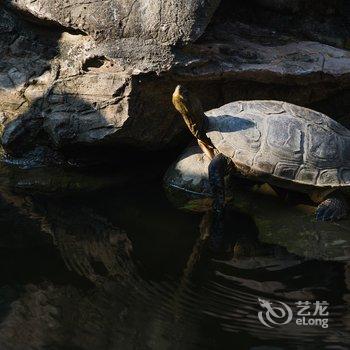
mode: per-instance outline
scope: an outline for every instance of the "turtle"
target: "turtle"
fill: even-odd
[[[204,113],[202,105],[198,97],[182,85],[178,85],[173,93],[172,101],[176,109],[182,116],[186,124],[206,156],[211,160],[208,167],[209,181],[213,198],[213,209],[219,216],[225,208],[225,176],[231,174],[255,181],[267,183],[278,191],[293,191],[305,193],[318,205],[316,212],[316,221],[334,221],[346,217],[348,213],[348,205],[344,193],[348,192],[350,187],[350,130],[322,113],[303,107],[282,101],[266,100],[235,101]]]

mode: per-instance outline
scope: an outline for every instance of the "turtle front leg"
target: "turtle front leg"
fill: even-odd
[[[316,221],[332,221],[339,220],[347,216],[349,209],[347,201],[345,197],[340,193],[332,193],[323,200],[319,205],[316,211]]]
[[[212,247],[216,250],[220,249],[220,248],[224,234],[224,228],[225,198],[225,177],[228,173],[234,169],[234,165],[231,159],[227,157],[222,154],[217,154],[211,161],[208,168],[209,176],[209,180],[213,198],[213,202],[212,206],[213,212],[213,219],[211,229],[211,236],[210,240]]]

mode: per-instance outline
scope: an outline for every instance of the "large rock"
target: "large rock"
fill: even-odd
[[[250,8],[259,4],[248,1],[238,9],[227,1],[212,0],[184,2],[165,0],[151,5],[145,1],[127,3],[120,0],[82,3],[75,0],[70,0],[63,5],[58,1],[5,0],[0,12],[0,55],[0,120],[3,146],[8,153],[16,157],[24,157],[39,146],[53,149],[68,156],[78,151],[85,156],[92,148],[129,146],[149,150],[164,149],[183,142],[183,125],[172,107],[170,97],[175,86],[179,81],[187,84],[202,97],[205,108],[211,108],[236,99],[278,99],[305,105],[315,104],[350,86],[350,53],[344,48],[348,31],[339,29],[339,20],[335,15],[327,30],[327,37],[336,32],[342,43],[333,47],[323,43],[334,43],[319,36],[320,41],[311,41],[308,35],[295,37],[293,21],[289,32],[275,30],[281,23],[274,23],[274,27],[262,26],[258,18],[249,18]],[[260,1],[262,12],[275,6]]]
[[[151,3],[147,0],[135,1],[122,1],[118,0],[93,2],[83,2],[76,0],[67,0],[62,7],[62,1],[58,0],[48,1],[42,0],[34,1],[20,0],[16,1],[10,0],[4,0],[7,5],[31,15],[38,20],[56,23],[68,29],[74,29],[103,40],[120,39],[134,40],[143,45],[151,43],[163,43],[168,44],[195,40],[202,34],[221,0],[193,0],[189,2],[185,0],[162,0]]]

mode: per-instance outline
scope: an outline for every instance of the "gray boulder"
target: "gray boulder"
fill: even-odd
[[[221,0],[196,0],[190,1],[180,0],[162,0],[151,3],[147,0],[135,1],[130,2],[117,0],[92,2],[83,2],[75,0],[69,0],[64,2],[64,6],[60,0],[47,1],[43,0],[32,1],[24,0],[4,0],[5,5],[25,13],[37,21],[44,21],[50,24],[57,24],[67,29],[74,29],[103,40],[121,39],[125,38],[137,41],[144,44],[148,40],[155,43],[165,44],[190,41],[195,40],[202,34]]]

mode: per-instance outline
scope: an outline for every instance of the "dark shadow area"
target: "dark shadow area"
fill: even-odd
[[[250,120],[237,117],[236,117],[232,115],[224,115],[213,118],[213,117],[209,117],[209,121],[212,118],[216,121],[211,123],[211,130],[215,131],[219,131],[227,133],[233,132],[237,132],[253,128],[256,126],[254,122]],[[218,130],[217,126],[221,127]]]
[[[350,92],[349,88],[331,96],[313,104],[309,107],[322,112],[338,121],[343,125],[348,128],[350,128]]]
[[[350,5],[348,1],[344,0],[323,0],[315,2],[302,0],[281,1],[269,0],[251,0],[238,4],[229,0],[223,0],[212,20],[212,25],[220,24],[224,26],[234,22],[239,22],[251,26],[256,26],[268,29],[277,33],[279,37],[290,36],[300,40],[309,40],[316,41],[338,47],[345,48],[349,48],[349,41],[350,31],[349,27],[350,19]]]
[[[0,52],[1,56],[0,67],[0,88],[7,89],[13,89],[23,84],[27,85],[31,81],[35,81],[35,78],[43,74],[45,71],[50,69],[50,61],[59,54],[58,43],[62,33],[60,30],[54,28],[47,32],[44,26],[39,25],[31,26],[20,16],[12,13],[0,7],[0,23],[1,28],[0,37]]]

